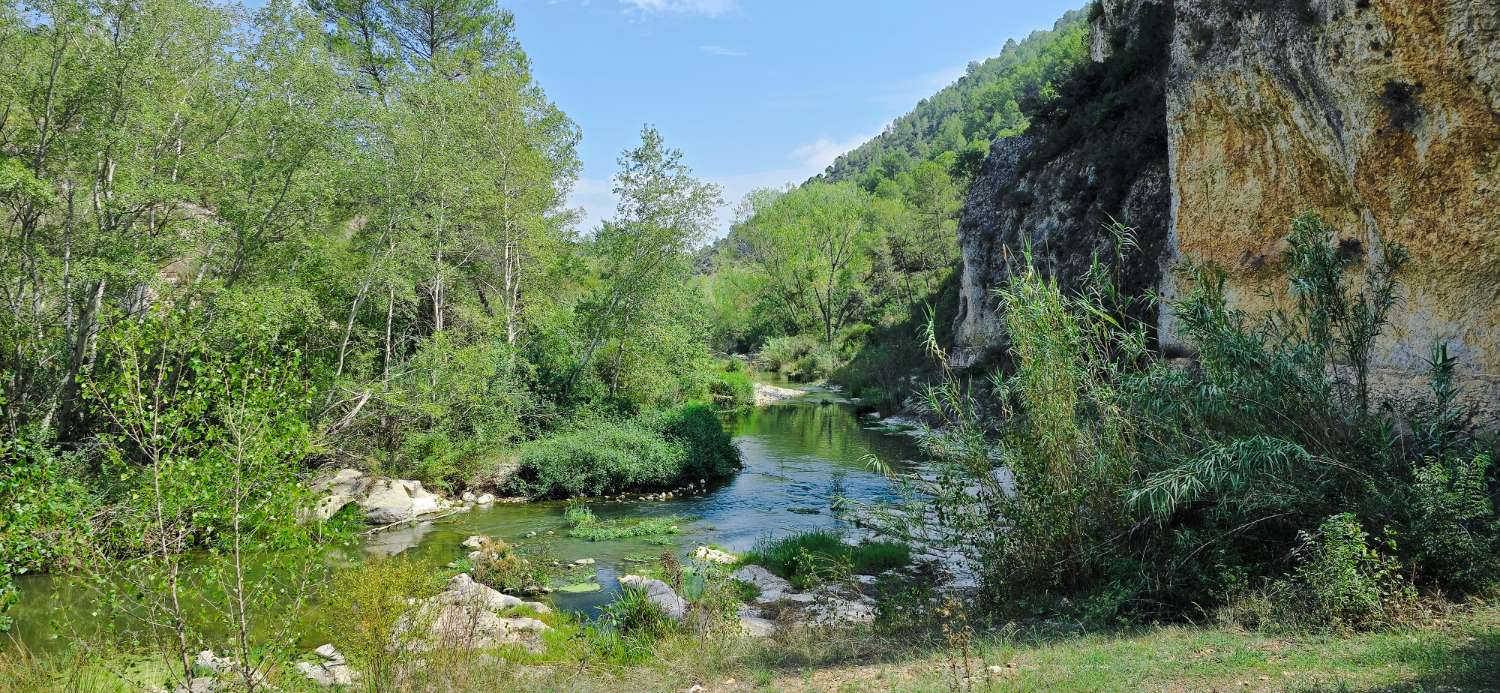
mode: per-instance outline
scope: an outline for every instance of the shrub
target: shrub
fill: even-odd
[[[1381,620],[1388,600],[1397,596],[1398,565],[1369,545],[1368,537],[1353,514],[1343,513],[1329,518],[1319,526],[1317,533],[1301,532],[1299,536],[1301,545],[1296,552],[1302,561],[1295,573],[1296,579],[1307,591],[1312,611],[1320,621],[1337,626],[1365,626]]]
[[[657,432],[635,422],[600,421],[577,430],[523,445],[519,454],[520,469],[512,481],[514,490],[531,498],[605,495],[635,488],[651,488],[665,485],[675,478],[684,463],[684,451]]]
[[[1371,356],[1399,293],[1395,278],[1407,255],[1399,246],[1383,246],[1356,276],[1356,255],[1319,218],[1310,215],[1294,220],[1286,262],[1291,305],[1257,316],[1230,307],[1223,272],[1199,267],[1186,278],[1191,291],[1172,308],[1194,363],[1184,367],[1146,352],[1146,329],[1123,311],[1107,272],[1095,269],[1098,286],[1082,296],[1065,295],[1034,271],[1021,272],[999,294],[1009,342],[1010,370],[981,385],[947,373],[927,397],[927,412],[947,425],[926,441],[935,459],[930,477],[913,483],[912,503],[874,519],[881,530],[963,552],[981,576],[991,605],[1083,603],[1094,620],[1176,618],[1189,608],[1224,608],[1247,620],[1274,624],[1360,626],[1378,622],[1416,586],[1437,587],[1453,595],[1481,593],[1494,583],[1500,527],[1493,500],[1499,490],[1486,448],[1470,431],[1453,385],[1452,360],[1435,348],[1432,398],[1402,420],[1400,402],[1377,402],[1369,382]],[[1377,536],[1401,539],[1374,548],[1365,529]]]
[[[497,541],[480,546],[478,558],[469,561],[472,577],[476,580],[507,594],[531,594],[540,592],[547,588],[553,576],[552,566],[555,560],[546,544],[524,547],[511,546]]]
[[[740,453],[719,417],[708,407],[700,405],[685,405],[652,418],[649,423],[670,441],[684,449],[684,463],[675,476],[668,480],[667,485],[694,480],[719,480],[731,475],[741,467]]]
[[[65,467],[64,460],[57,457],[37,431],[24,428],[18,436],[0,439],[0,631],[9,629],[10,619],[4,613],[19,597],[13,582],[14,575],[44,571],[77,554],[90,529],[86,518],[90,515],[91,495],[78,480],[78,475]]]
[[[370,561],[336,573],[327,585],[325,606],[319,612],[326,618],[327,632],[339,634],[338,646],[352,668],[361,673],[361,686],[370,690],[393,690],[416,655],[415,639],[426,633],[425,624],[412,622],[422,610],[413,610],[410,599],[432,593],[438,588],[437,575],[422,563],[398,557]]]
[[[739,466],[739,451],[711,408],[701,405],[688,405],[665,412],[647,414],[628,421],[599,420],[573,431],[523,445],[519,453],[519,471],[510,483],[513,491],[533,498],[599,496],[630,490],[664,488],[698,479],[717,480],[732,474]]]
[[[1481,593],[1500,582],[1500,524],[1486,482],[1492,460],[1486,455],[1476,455],[1471,457],[1456,457],[1425,461],[1417,467],[1411,502],[1412,525],[1406,536],[1413,549],[1413,560],[1424,577],[1461,592]]]
[[[722,411],[731,410],[753,405],[754,401],[754,386],[748,374],[741,369],[727,370],[713,374],[708,386],[709,397],[715,408]],[[731,360],[732,365],[740,362]]]
[[[787,375],[793,374],[797,369],[799,362],[818,348],[818,340],[810,335],[793,335],[768,339],[755,356],[756,366],[763,371]]]

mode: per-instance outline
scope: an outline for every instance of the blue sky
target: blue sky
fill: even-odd
[[[585,210],[586,231],[613,212],[609,179],[620,151],[635,144],[643,122],[657,125],[669,144],[682,150],[698,176],[723,186],[727,204],[720,216],[726,226],[735,202],[752,188],[800,182],[824,169],[834,157],[879,133],[886,124],[961,75],[968,61],[995,56],[1007,40],[1050,26],[1066,11],[1082,5],[1084,0],[573,0],[501,0],[516,16],[518,38],[532,59],[535,77],[553,100],[581,126],[584,170],[571,204]]]

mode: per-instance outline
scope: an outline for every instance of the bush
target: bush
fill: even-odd
[[[755,356],[755,364],[760,370],[789,376],[797,370],[799,362],[819,347],[817,339],[809,335],[792,335],[768,339]]]
[[[4,613],[19,597],[12,576],[49,570],[70,557],[77,555],[90,530],[87,517],[92,514],[88,507],[94,503],[90,494],[78,480],[78,475],[67,469],[36,431],[23,429],[19,436],[0,439],[0,631],[9,629],[10,619]]]
[[[547,588],[553,576],[552,565],[556,561],[545,544],[525,548],[512,546],[500,541],[486,542],[478,549],[480,556],[468,562],[472,577],[476,580],[507,594],[532,594],[540,592]]]
[[[513,490],[531,498],[590,496],[600,496],[637,488],[651,488],[665,485],[675,478],[684,461],[684,451],[658,433],[635,422],[600,421],[580,429],[523,445],[519,454],[520,469],[512,481]]]
[[[326,589],[327,599],[320,613],[326,620],[326,632],[339,634],[338,648],[346,657],[350,666],[361,674],[361,686],[373,690],[396,690],[399,681],[417,655],[416,639],[427,632],[424,623],[412,622],[423,610],[413,610],[410,599],[430,594],[438,588],[437,575],[426,566],[416,561],[394,557],[369,561],[335,574]]]
[[[709,481],[727,478],[741,467],[740,453],[720,418],[708,407],[700,405],[686,405],[646,419],[651,426],[684,451],[684,460],[676,475],[663,485],[672,485],[699,480]]]
[[[726,411],[754,405],[754,386],[748,374],[741,369],[733,369],[718,372],[713,374],[708,386],[709,399],[717,410]],[[733,365],[739,361],[731,361]]]
[[[693,480],[719,480],[731,474],[739,467],[739,452],[713,411],[704,405],[689,405],[666,412],[647,414],[628,421],[598,420],[579,429],[527,444],[520,449],[518,472],[511,482],[511,490],[531,498],[598,496],[628,491],[667,488]]]
[[[1359,627],[1380,622],[1414,587],[1437,588],[1453,596],[1483,593],[1496,583],[1500,525],[1493,501],[1500,489],[1486,448],[1467,426],[1471,417],[1458,408],[1451,361],[1440,347],[1433,355],[1433,401],[1416,407],[1375,399],[1370,383],[1371,355],[1400,292],[1394,279],[1407,256],[1401,247],[1385,246],[1364,267],[1323,221],[1310,214],[1294,221],[1286,261],[1291,305],[1257,317],[1230,307],[1223,273],[1199,267],[1188,278],[1189,293],[1173,308],[1193,363],[1170,362],[1147,352],[1146,326],[1129,318],[1104,270],[1086,295],[1065,295],[1033,270],[1021,273],[998,293],[1008,334],[1011,371],[980,384],[948,374],[927,397],[927,411],[947,425],[926,441],[935,459],[932,478],[914,482],[913,504],[875,521],[894,536],[917,537],[963,553],[980,575],[991,605],[1083,603],[1094,620],[1181,618],[1188,609],[1223,607],[1257,623]],[[1393,540],[1374,547],[1367,533]]]
[[[1319,621],[1336,626],[1365,626],[1381,621],[1387,602],[1400,596],[1400,580],[1396,563],[1369,545],[1368,537],[1353,514],[1345,513],[1328,518],[1319,528],[1316,534],[1304,532],[1299,535],[1301,545],[1296,552],[1302,561],[1295,573],[1296,579],[1307,591],[1311,611]]]

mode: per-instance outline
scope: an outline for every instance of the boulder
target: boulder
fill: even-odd
[[[687,604],[672,588],[662,581],[635,575],[627,575],[619,578],[619,582],[623,587],[640,590],[644,592],[648,600],[660,607],[666,616],[674,620],[682,620],[687,613]]]
[[[401,619],[396,628],[397,637],[409,635],[414,623],[429,623],[424,636],[410,643],[412,648],[425,649],[439,642],[446,647],[485,648],[505,644],[521,644],[529,648],[537,648],[536,635],[549,628],[537,619],[525,617],[500,617],[496,612],[515,606],[527,606],[542,614],[551,611],[546,605],[534,602],[525,602],[475,581],[465,572],[451,579],[444,591],[429,599],[416,602],[416,608]]]
[[[740,630],[742,634],[752,637],[769,637],[775,634],[776,628],[776,624],[772,621],[762,617],[744,614],[739,617]]]
[[[451,578],[444,591],[434,598],[446,604],[475,605],[493,611],[498,611],[523,604],[523,600],[500,592],[488,586],[473,580],[469,573],[461,573]]]
[[[752,585],[760,590],[756,600],[761,603],[768,603],[780,600],[789,594],[795,594],[790,583],[758,565],[747,565],[736,570],[731,576],[735,579]]]
[[[496,497],[492,494],[489,493],[479,494],[475,500],[476,504],[483,506],[491,505],[496,502]]]
[[[354,676],[352,671],[348,666],[342,654],[335,649],[332,644],[325,644],[315,649],[314,653],[320,660],[316,662],[300,662],[295,666],[304,676],[318,685],[326,687],[352,685]]]
[[[739,558],[730,553],[705,546],[699,546],[693,554],[693,558],[708,562],[728,565],[736,563]]]
[[[489,542],[489,539],[483,536],[477,535],[472,535],[465,539],[461,544],[462,548],[475,549],[481,549],[485,544]]]
[[[378,479],[371,484],[367,494],[357,502],[365,514],[367,521],[372,524],[390,524],[410,520],[447,509],[449,502],[423,488],[421,481]]]

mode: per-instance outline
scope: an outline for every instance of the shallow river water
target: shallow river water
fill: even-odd
[[[736,414],[725,421],[742,453],[744,467],[735,477],[700,494],[661,501],[591,502],[588,507],[601,519],[676,515],[688,518],[672,542],[680,554],[711,542],[738,552],[752,547],[758,540],[810,529],[840,527],[843,523],[834,513],[835,498],[873,502],[894,497],[889,481],[870,464],[871,457],[900,470],[917,454],[908,437],[878,430],[859,420],[852,409],[827,393],[814,392],[802,399]],[[592,577],[605,589],[590,593],[553,593],[550,598],[555,607],[589,614],[613,598],[617,585],[615,578],[632,571],[632,565],[659,555],[667,547],[642,539],[596,542],[568,538],[563,524],[564,502],[499,504],[437,521],[381,533],[361,543],[357,552],[342,559],[399,554],[441,566],[465,554],[459,543],[475,533],[515,542],[546,541],[557,558],[567,562],[582,558],[595,559],[593,566],[572,571],[567,581],[582,582]],[[23,599],[14,610],[17,636],[31,648],[50,649],[87,630],[100,611],[93,594],[66,577],[38,576],[22,579]],[[328,641],[322,627],[310,626],[299,637],[309,647]]]

